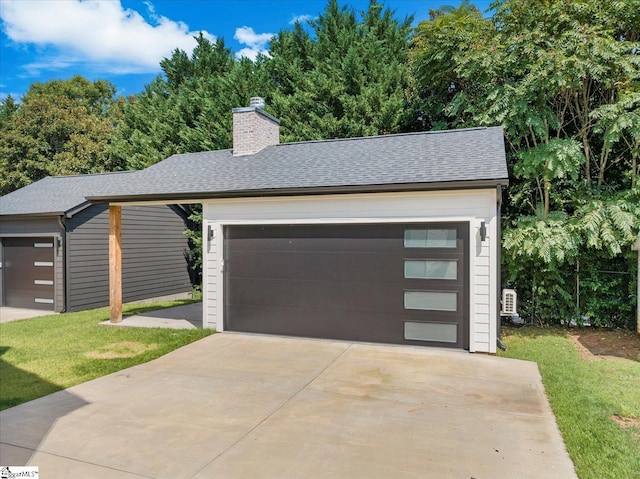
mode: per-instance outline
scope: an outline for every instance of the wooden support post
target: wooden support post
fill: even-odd
[[[109,205],[109,281],[110,303],[110,323],[118,323],[122,321],[122,272],[121,263],[122,259],[121,252],[121,206]]]

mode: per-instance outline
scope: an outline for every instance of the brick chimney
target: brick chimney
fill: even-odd
[[[233,108],[233,156],[249,155],[254,154],[261,150],[267,146],[279,144],[279,120],[264,111],[265,102],[263,98],[257,97],[250,98],[250,107]]]

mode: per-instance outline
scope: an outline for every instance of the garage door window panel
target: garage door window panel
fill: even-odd
[[[406,309],[433,311],[447,311],[454,312],[458,310],[458,296],[457,292],[436,291],[404,291],[404,305]]]
[[[447,343],[458,343],[458,323],[415,322],[409,321],[404,322],[404,335],[405,339],[410,340]]]
[[[457,248],[457,229],[453,228],[449,229],[431,228],[406,228],[404,234],[404,244],[405,248],[442,248],[453,249]]]
[[[442,280],[457,280],[458,276],[458,261],[454,260],[408,259],[404,259],[404,279],[419,279]]]

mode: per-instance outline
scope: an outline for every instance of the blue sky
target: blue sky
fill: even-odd
[[[258,51],[267,52],[270,37],[282,29],[291,28],[295,19],[308,20],[320,15],[326,4],[325,0],[34,0],[0,0],[0,99],[10,94],[17,99],[28,90],[30,83],[67,78],[80,74],[92,80],[105,79],[115,84],[119,95],[136,94],[160,72],[159,62],[176,48],[190,52],[195,43],[192,37],[200,32],[212,39],[221,36],[237,56],[254,57]],[[429,9],[447,5],[459,6],[461,0],[380,0],[384,5],[395,11],[398,19],[413,14],[416,23],[428,18]],[[340,5],[348,5],[358,11],[366,10],[369,0],[339,0]],[[473,3],[483,11],[488,9],[489,0],[478,0]]]

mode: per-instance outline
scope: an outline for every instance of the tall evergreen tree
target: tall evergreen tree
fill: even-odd
[[[0,101],[0,131],[3,131],[5,124],[9,123],[13,115],[18,109],[18,105],[12,96],[8,95],[7,97]]]
[[[359,15],[351,9],[339,6],[337,0],[330,0],[322,14],[310,23],[312,34],[307,33],[301,24],[296,24],[292,31],[281,31],[271,43],[271,59],[268,66],[275,88],[273,95],[273,107],[282,122],[283,140],[287,141],[364,136],[405,131],[411,127],[415,117],[408,95],[409,88],[408,49],[412,18],[397,21],[392,10],[385,9],[374,0],[370,1],[368,9]]]
[[[237,62],[221,38],[212,43],[201,35],[197,40],[197,46],[189,57],[184,51],[178,50],[161,62],[162,74],[151,82],[140,95],[130,98],[124,106],[116,137],[113,142],[112,153],[126,163],[129,169],[140,169],[164,159],[173,154],[230,148],[232,139],[232,108],[246,105],[250,97],[267,93],[264,85],[265,77],[260,75],[262,68],[261,59],[254,63],[246,59]]]

